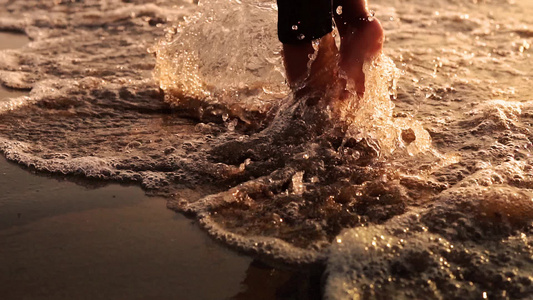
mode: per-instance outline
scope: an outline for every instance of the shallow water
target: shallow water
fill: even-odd
[[[2,41],[0,44],[0,50],[11,49],[16,49],[26,45],[29,41],[26,35],[6,32],[0,32],[0,41]],[[8,102],[10,98],[15,98],[20,97],[26,95],[26,92],[14,89],[5,88],[4,86],[0,86],[0,106],[2,102]]]
[[[0,40],[2,40],[2,45],[1,43],[0,48],[1,50],[10,49],[16,49],[25,46],[29,41],[28,37],[25,35],[21,33],[5,32],[0,32]]]
[[[27,92],[22,91],[14,89],[10,89],[6,88],[0,86],[0,103],[5,102],[10,102],[10,99],[21,97],[27,94]]]
[[[8,159],[38,170],[139,184],[149,193],[168,197],[168,208],[194,215],[210,235],[232,247],[268,262],[295,266],[326,265],[325,298],[431,298],[527,298],[533,296],[531,233],[533,216],[530,118],[533,109],[531,81],[532,4],[527,1],[435,1],[430,8],[424,1],[375,1],[372,6],[386,31],[385,56],[366,65],[367,91],[363,100],[351,99],[342,105],[327,105],[325,98],[313,107],[305,106],[305,99],[292,99],[285,87],[275,33],[275,8],[270,1],[202,1],[200,5],[170,0],[147,5],[140,1],[34,2],[5,3],[10,12],[0,14],[0,28],[25,32],[33,40],[25,49],[0,51],[0,79],[7,88],[32,89],[28,97],[13,98],[0,108],[0,148]]]

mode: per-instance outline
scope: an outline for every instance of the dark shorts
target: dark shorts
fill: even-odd
[[[298,44],[320,38],[332,31],[333,25],[332,16],[332,0],[277,0],[278,10],[278,37],[281,42],[287,44]]]

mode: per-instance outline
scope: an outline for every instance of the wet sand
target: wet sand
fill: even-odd
[[[158,197],[147,197],[140,187],[39,173],[24,169],[0,156],[0,262],[0,299],[270,299],[292,297],[302,291],[302,276],[291,272],[274,269],[228,249],[209,238],[193,221],[166,208],[166,199]],[[29,40],[24,35],[0,32],[0,49],[9,49],[24,46]],[[0,86],[0,102],[27,94],[27,92],[9,89]]]
[[[36,174],[0,157],[0,275],[0,294],[2,299],[295,299],[309,299],[308,292],[318,297],[317,288],[308,287],[308,276],[269,267],[246,256],[236,253],[213,241],[191,220],[166,208],[166,200],[158,197],[149,197],[138,187],[75,179],[76,183],[61,177],[44,174]]]
[[[6,102],[8,99],[23,96],[27,94],[26,92],[12,89],[6,88],[2,86],[0,86],[0,103],[2,102]]]
[[[138,299],[145,298],[170,299],[178,296],[182,299],[226,299],[246,289],[240,284],[252,259],[231,252],[208,238],[192,221],[165,208],[165,200],[161,198],[150,198],[138,187],[110,184],[100,188],[84,186],[61,179],[36,176],[1,158],[0,163],[0,184],[2,191],[0,202],[0,293],[2,299]]]
[[[25,35],[16,33],[8,32],[0,32],[0,41],[2,41],[2,43],[0,43],[0,50],[9,49],[14,49],[19,48],[24,46],[29,42],[29,38]]]

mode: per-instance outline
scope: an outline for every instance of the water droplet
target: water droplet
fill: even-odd
[[[315,52],[319,50],[320,44],[320,39],[317,39],[312,41],[312,46],[315,51]]]
[[[298,25],[293,25],[292,28],[292,30],[296,31],[297,29],[298,31]]]
[[[299,34],[297,38],[300,40],[303,40],[305,37],[305,35],[303,34]]]
[[[336,13],[339,15],[343,14],[342,13],[342,6],[338,6],[336,9]]]
[[[370,14],[367,19],[370,23],[371,22],[375,19],[374,15],[375,17],[375,12],[372,10],[370,10]]]

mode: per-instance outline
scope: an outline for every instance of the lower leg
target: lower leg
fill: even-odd
[[[334,39],[331,32],[320,39],[316,52],[316,57],[309,67],[311,57],[315,54],[315,50],[311,42],[299,44],[283,44],[283,59],[286,72],[286,77],[290,86],[293,91],[304,89],[308,92],[324,91],[329,86],[335,82],[338,51],[335,45]]]
[[[366,4],[366,0],[338,0],[333,2],[335,3],[334,12],[335,20],[341,39],[339,66],[346,76],[345,80],[353,82],[355,92],[361,96],[365,90],[364,82],[365,78],[362,68],[365,61],[370,60],[380,54],[382,50],[384,36],[383,29],[379,21],[371,16]],[[337,6],[341,6],[340,10]]]

